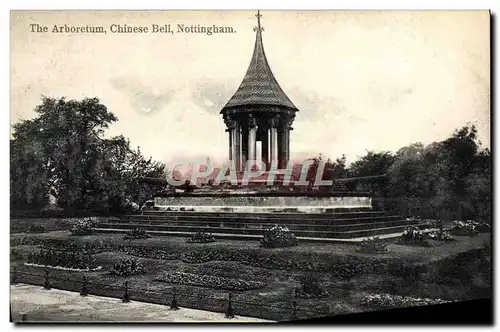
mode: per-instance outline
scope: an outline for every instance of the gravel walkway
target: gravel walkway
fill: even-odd
[[[11,299],[12,321],[21,322],[24,318],[24,322],[40,322],[44,321],[63,322],[156,322],[215,322],[220,323],[227,322],[232,323],[273,322],[257,318],[236,316],[232,319],[227,319],[223,313],[216,313],[207,311],[184,308],[177,310],[171,310],[165,306],[133,301],[129,303],[123,303],[118,299],[94,296],[81,297],[78,293],[54,289],[46,290],[39,286],[20,284],[11,286]]]

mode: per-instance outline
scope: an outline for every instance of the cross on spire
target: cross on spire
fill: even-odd
[[[260,18],[263,16],[260,14],[260,10],[259,9],[256,15],[255,15],[257,18],[257,23],[258,23],[257,27],[254,27],[254,31],[264,31],[264,28],[261,27]]]

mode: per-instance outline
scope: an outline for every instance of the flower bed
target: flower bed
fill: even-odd
[[[363,253],[384,253],[388,252],[387,245],[387,243],[383,241],[378,237],[371,237],[367,239],[362,241],[357,251]]]
[[[416,306],[423,306],[428,305],[439,304],[449,302],[444,300],[439,299],[421,298],[405,297],[397,295],[387,294],[371,294],[363,297],[361,301],[361,305],[374,309],[384,309],[405,307]]]
[[[82,247],[89,252],[96,253],[104,251],[115,251],[138,257],[166,260],[181,260],[187,263],[194,264],[212,261],[238,262],[245,265],[268,269],[295,270],[307,272],[326,272],[331,273],[333,277],[340,279],[348,279],[357,275],[370,272],[375,270],[382,271],[387,268],[389,260],[375,257],[371,257],[368,261],[365,257],[354,256],[332,257],[326,260],[320,257],[306,255],[305,257],[294,257],[285,252],[265,251],[246,249],[233,250],[226,248],[214,248],[210,247],[192,248],[188,251],[183,249],[176,250],[154,247],[149,247],[138,245],[129,245],[106,243],[95,243],[84,246],[64,240],[28,238],[25,244],[38,245],[44,245],[70,249],[76,252],[82,251]],[[398,260],[392,260],[397,265],[404,265],[404,261]]]
[[[215,239],[213,235],[203,232],[196,232],[198,233],[194,233],[185,241],[188,243],[208,243],[215,242]]]
[[[140,229],[136,228],[136,229],[131,230],[124,234],[123,239],[129,240],[134,239],[143,239],[150,238],[151,236],[151,235],[147,233],[144,229]]]
[[[175,272],[171,273],[164,273],[154,278],[155,281],[177,284],[197,286],[228,290],[243,291],[253,289],[263,288],[265,286],[264,282],[241,280],[243,279],[236,279],[204,275],[200,275],[181,272]]]
[[[91,270],[97,267],[95,260],[90,253],[82,253],[62,251],[50,250],[42,250],[37,252],[37,251],[30,252],[27,256],[27,263],[36,264],[46,266],[51,266],[56,267],[56,266],[81,270]]]

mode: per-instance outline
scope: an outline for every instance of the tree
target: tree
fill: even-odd
[[[368,153],[360,159],[351,164],[349,168],[350,175],[353,177],[371,176],[385,174],[394,161],[394,156],[389,152],[381,152],[377,153],[372,151],[368,151]]]
[[[103,138],[104,130],[118,120],[97,98],[88,98],[81,101],[47,98],[43,97],[42,104],[35,109],[38,116],[33,120],[24,121],[14,126],[11,157],[11,184],[29,171],[36,175],[36,181],[27,181],[12,185],[15,202],[20,203],[29,202],[29,198],[36,192],[39,197],[40,205],[49,192],[55,197],[59,206],[68,211],[79,211],[84,210],[108,213],[122,211],[129,201],[139,199],[142,193],[139,178],[143,176],[161,176],[165,171],[165,165],[144,158],[139,149],[131,150],[129,141],[120,136],[107,139]]]
[[[490,213],[490,187],[491,175],[489,150],[480,151],[480,143],[477,139],[477,129],[473,126],[466,126],[455,131],[453,135],[444,141],[432,143],[425,147],[420,143],[413,144],[401,149],[396,153],[394,162],[388,172],[390,186],[387,189],[395,202],[395,208],[398,213],[414,215],[431,218],[449,219],[462,219],[478,217],[482,219],[489,219]]]
[[[15,208],[32,209],[39,209],[45,207],[49,201],[49,190],[48,171],[43,159],[43,148],[38,141],[33,139],[33,133],[36,133],[38,127],[35,121],[28,120],[20,124],[14,125],[16,132],[24,132],[28,135],[21,135],[13,134],[18,139],[11,139],[10,144],[11,155],[10,162],[10,193],[11,207]]]

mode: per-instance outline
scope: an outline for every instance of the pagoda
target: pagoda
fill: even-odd
[[[265,54],[262,37],[263,30],[260,20],[261,16],[259,10],[257,14],[257,25],[254,29],[256,36],[253,55],[246,73],[240,85],[237,90],[220,112],[223,116],[229,135],[229,158],[234,164],[237,170],[241,171],[248,160],[261,161],[268,167],[274,162],[279,168],[285,168],[290,158],[290,135],[297,108],[283,91],[272,72]],[[261,141],[261,155],[257,156],[257,141]]]

